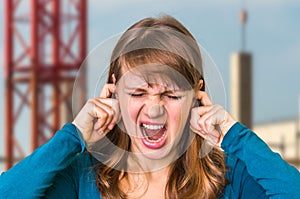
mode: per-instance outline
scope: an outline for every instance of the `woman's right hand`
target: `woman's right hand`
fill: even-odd
[[[113,128],[120,118],[120,113],[119,104],[116,99],[110,98],[115,92],[116,88],[115,84],[105,84],[101,92],[99,97],[89,99],[80,111],[72,123],[77,127],[82,134],[83,138],[88,145],[98,141],[106,135],[109,131],[113,129]]]

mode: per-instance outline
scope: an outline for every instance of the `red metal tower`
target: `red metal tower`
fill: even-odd
[[[71,111],[70,97],[72,93],[72,86],[78,69],[86,56],[87,36],[86,17],[87,13],[86,0],[5,0],[5,81],[6,85],[5,102],[5,119],[5,133],[6,145],[5,149],[6,169],[10,168],[16,159],[24,157],[25,149],[20,140],[30,136],[30,151],[47,141],[60,126],[63,118],[61,118],[61,110],[66,107],[70,115]],[[28,121],[20,121],[20,115],[26,116]],[[83,102],[86,96],[82,95],[80,100]],[[28,130],[25,127],[29,121]]]

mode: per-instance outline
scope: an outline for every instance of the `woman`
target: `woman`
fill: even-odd
[[[103,88],[99,97],[88,100],[72,123],[67,124],[47,143],[38,149],[34,153],[2,175],[0,179],[0,192],[4,198],[32,198],[37,197],[60,198],[164,198],[270,198],[299,198],[300,176],[298,170],[289,165],[269,149],[266,144],[247,128],[233,119],[221,106],[212,104],[205,90],[205,81],[203,75],[201,55],[199,48],[194,38],[184,26],[168,15],[158,18],[146,18],[136,23],[125,32],[118,42],[112,54],[107,84]]]

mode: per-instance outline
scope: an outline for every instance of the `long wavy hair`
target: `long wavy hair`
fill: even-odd
[[[112,53],[108,79],[108,83],[113,83],[112,73],[118,82],[124,72],[129,69],[144,64],[158,63],[171,67],[182,75],[190,84],[193,89],[198,89],[199,79],[204,81],[200,49],[196,41],[189,31],[179,22],[171,16],[164,16],[157,18],[146,18],[138,22],[132,26],[121,36]],[[169,165],[170,167],[169,174],[165,190],[165,198],[174,199],[217,198],[222,195],[226,184],[224,153],[217,147],[212,147],[209,153],[203,157],[199,157],[200,152],[204,139],[198,135],[194,135],[193,139],[189,143],[186,149],[180,157]],[[128,198],[127,194],[121,188],[120,180],[128,178],[128,174],[126,170],[126,166],[128,158],[126,151],[130,151],[131,145],[130,137],[117,125],[106,136],[117,148],[108,147],[108,143],[100,140],[102,159],[96,167],[96,183],[102,197],[107,198]],[[188,138],[183,138],[179,141],[182,146],[187,145]],[[205,86],[202,86],[201,90],[205,91]]]

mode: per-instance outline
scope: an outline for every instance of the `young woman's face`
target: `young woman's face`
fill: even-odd
[[[134,68],[124,73],[117,85],[117,89],[116,93],[119,100],[122,118],[125,128],[131,139],[131,150],[135,153],[140,153],[151,159],[161,159],[171,155],[176,155],[177,151],[176,147],[183,134],[183,131],[187,121],[193,101],[194,93],[193,89],[181,89],[171,80],[167,77],[157,73],[162,69],[157,66],[153,66],[151,70],[147,67],[138,69]],[[178,78],[185,78],[178,73]],[[170,68],[169,70],[174,70]]]

